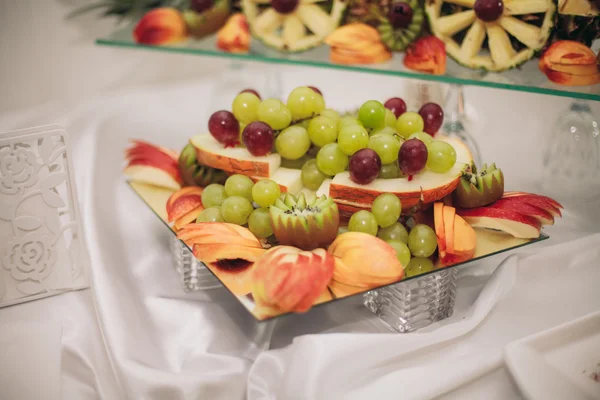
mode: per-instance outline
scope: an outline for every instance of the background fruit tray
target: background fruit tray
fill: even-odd
[[[597,58],[600,29],[600,11],[592,0],[437,0],[387,1],[353,0],[347,1],[245,0],[231,5],[225,0],[188,1],[138,1],[142,14],[115,32],[96,41],[103,45],[143,48],[256,61],[344,69],[422,79],[462,85],[474,85],[600,101],[600,75]],[[291,2],[297,6],[288,13],[275,10]],[[499,13],[479,5],[500,4]],[[126,7],[115,13],[127,14],[132,11]]]
[[[550,237],[542,232],[537,239],[519,239],[501,232],[476,228],[477,244],[474,257],[468,261],[445,267],[442,269],[471,265],[485,258],[546,240]],[[165,205],[167,201],[175,191],[135,181],[127,181],[130,187],[144,203],[167,227],[173,235],[177,234],[168,223]],[[240,303],[258,320],[265,320],[281,316],[286,314],[271,315],[266,317],[256,312],[255,304],[250,294],[240,294],[235,285],[226,274],[215,269],[207,268]],[[375,289],[397,284],[401,285],[407,281],[441,271],[439,268],[421,274],[403,278],[401,281],[391,282],[359,291],[354,291],[343,296],[326,296],[316,306],[333,302],[340,299],[362,294]]]

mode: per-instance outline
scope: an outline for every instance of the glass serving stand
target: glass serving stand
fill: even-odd
[[[360,65],[344,65],[331,62],[329,56],[329,47],[325,45],[300,53],[284,53],[264,45],[258,40],[253,40],[249,52],[244,54],[227,53],[216,48],[216,35],[211,35],[201,39],[189,39],[182,43],[158,46],[137,44],[132,38],[133,24],[128,24],[95,42],[100,45],[152,50],[157,51],[181,53],[230,58],[234,60],[309,66],[387,75],[466,86],[477,86],[543,94],[587,100],[600,101],[600,84],[589,86],[563,86],[552,83],[539,69],[537,59],[532,59],[516,69],[498,73],[489,73],[479,70],[473,70],[466,68],[449,58],[446,73],[442,75],[433,75],[414,71],[405,67],[403,63],[404,54],[394,54],[391,60],[380,64]]]
[[[392,329],[398,332],[410,332],[450,316],[453,312],[456,287],[456,268],[463,266],[471,266],[483,259],[548,239],[549,237],[542,233],[537,239],[515,239],[503,233],[485,230],[477,230],[478,246],[473,258],[464,262],[441,268],[412,277],[405,277],[401,281],[389,283],[376,288],[369,288],[341,297],[336,298],[313,306],[315,308],[356,296],[362,296],[364,305],[378,316]],[[254,303],[250,296],[234,294],[216,272],[196,259],[188,246],[176,237],[175,233],[166,221],[164,206],[172,191],[136,182],[128,182],[129,185],[144,203],[170,231],[173,235],[169,238],[173,259],[173,266],[179,275],[183,289],[188,292],[214,289],[224,287],[236,299],[261,323],[282,317],[288,314],[282,314],[262,320],[252,314]]]

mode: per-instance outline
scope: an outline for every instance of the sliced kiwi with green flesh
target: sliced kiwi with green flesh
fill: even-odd
[[[214,6],[206,11],[199,13],[193,10],[187,10],[183,12],[183,17],[188,28],[189,33],[194,37],[198,38],[217,32],[225,23],[230,15],[231,9],[230,0],[215,0]]]
[[[310,250],[321,247],[325,248],[332,243],[337,235],[339,226],[339,213],[337,205],[332,199],[326,196],[316,197],[309,202],[302,193],[297,197],[286,192],[270,207],[271,221],[274,235],[281,245],[294,246],[304,250]]]
[[[227,174],[221,170],[212,168],[199,164],[197,160],[196,151],[193,145],[187,144],[181,152],[178,160],[179,170],[186,186],[199,186],[204,187],[214,183],[220,184],[224,184],[227,178]]]
[[[412,10],[412,21],[405,27],[395,28],[389,18],[384,17],[380,17],[380,23],[377,27],[381,37],[382,42],[391,50],[395,52],[399,52],[403,51],[420,36],[423,30],[424,20],[425,15],[423,7],[418,0],[409,0],[401,3],[406,3]],[[390,7],[394,7],[394,5],[402,2],[395,2],[390,5]]]
[[[459,183],[454,193],[454,201],[456,205],[461,208],[473,208],[486,206],[501,198],[504,193],[504,177],[501,169],[498,169],[495,164],[488,165],[485,163],[480,173],[478,173],[475,165],[463,173]]]

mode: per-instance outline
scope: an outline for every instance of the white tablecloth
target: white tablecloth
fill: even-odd
[[[188,137],[204,128],[201,115],[206,108],[206,94],[211,92],[211,83],[197,82],[108,95],[82,103],[59,118],[73,137],[78,187],[92,267],[92,289],[29,303],[0,310],[1,325],[23,330],[22,323],[41,324],[39,330],[51,332],[54,342],[40,343],[50,353],[60,350],[45,366],[48,376],[60,377],[60,384],[48,385],[47,399],[66,398],[217,399],[343,399],[372,397],[421,399],[442,395],[459,398],[467,395],[498,399],[518,397],[519,393],[503,366],[502,351],[507,342],[581,316],[600,307],[598,294],[600,235],[582,231],[577,221],[568,214],[547,230],[552,239],[515,252],[518,256],[501,255],[461,272],[457,309],[451,318],[417,333],[405,335],[389,333],[378,320],[361,305],[359,298],[315,309],[309,314],[283,318],[272,326],[254,323],[244,309],[223,290],[184,294],[171,264],[166,229],[126,186],[121,175],[123,149],[132,136],[180,148]],[[515,173],[519,168],[512,157],[497,150],[490,156],[506,167],[508,182],[527,190],[531,176]],[[18,341],[13,333],[9,342],[25,363],[37,363],[37,349],[29,345],[35,336],[27,335]],[[345,107],[353,101],[337,98],[325,72],[313,74],[311,82],[322,88],[334,104]],[[6,122],[2,127],[35,125],[51,117],[38,114]],[[25,400],[28,380],[12,379],[3,383]],[[285,91],[300,83],[303,74],[286,73]],[[482,112],[495,105],[497,99],[475,98]],[[359,85],[349,99],[362,99],[370,89]],[[0,365],[10,371],[16,359],[3,357]],[[510,121],[503,128],[511,130]]]
[[[50,102],[42,106],[4,113],[0,120],[0,131],[61,121],[73,138],[78,187],[92,267],[92,288],[0,310],[0,399],[17,399],[278,399],[433,398],[520,398],[519,392],[503,365],[502,352],[507,342],[581,316],[600,307],[598,291],[600,237],[596,223],[585,224],[570,213],[547,230],[552,239],[513,253],[519,256],[500,255],[461,272],[456,310],[451,318],[417,333],[405,335],[391,333],[355,299],[317,308],[305,315],[282,318],[273,325],[256,325],[243,308],[223,290],[184,294],[171,264],[166,230],[125,185],[121,175],[123,151],[129,138],[136,137],[179,148],[189,136],[205,129],[206,117],[217,105],[209,104],[215,71],[225,64],[208,59],[100,49],[81,44],[82,25],[67,46],[79,48],[77,53],[64,51],[62,61],[47,53],[48,69],[38,80],[30,65],[3,58],[2,88],[16,90],[15,103],[21,106]],[[532,118],[567,106],[564,99],[469,88],[468,101],[478,107],[473,130],[480,139],[485,160],[497,162],[505,171],[509,189],[535,190],[535,179],[541,168],[538,147],[553,118]],[[314,84],[324,91],[328,104],[342,108],[353,108],[365,100],[403,94],[405,81],[386,77],[307,69],[284,69],[284,93],[301,84]],[[53,23],[39,24],[54,10],[40,5],[45,12],[25,29],[1,12],[4,29],[43,32]],[[146,82],[147,88],[104,92],[101,96],[85,97],[102,89],[137,85]],[[34,1],[21,1],[20,13],[26,15]],[[167,85],[152,82],[177,79],[184,83]],[[37,54],[18,47],[14,54]],[[4,110],[14,108],[4,96]],[[71,73],[64,67],[70,63],[77,66]],[[197,80],[185,82],[184,76],[197,76]],[[36,86],[41,100],[35,102]],[[256,64],[254,72],[266,68]]]

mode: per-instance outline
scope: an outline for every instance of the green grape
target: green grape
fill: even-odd
[[[346,170],[349,161],[347,156],[339,147],[337,143],[331,143],[321,148],[317,154],[316,161],[319,170],[326,175],[333,176]]]
[[[243,197],[239,196],[233,196],[226,198],[221,207],[221,212],[223,217],[226,222],[239,225],[243,225],[247,223],[248,218],[253,210],[253,206],[249,200]]]
[[[292,169],[301,169],[305,163],[309,160],[313,158],[306,154],[306,155],[295,160],[291,160],[284,158],[281,159],[281,162],[280,167]]]
[[[396,118],[393,112],[390,110],[386,108],[385,111],[385,126],[393,128],[395,131],[396,123]]]
[[[368,147],[376,152],[379,156],[381,160],[382,164],[389,164],[394,162],[398,159],[398,155],[401,145],[400,140],[396,136],[385,134],[378,134],[370,138],[368,142]]]
[[[269,209],[265,208],[260,208],[253,210],[248,219],[248,228],[256,237],[260,239],[268,237],[273,234]]]
[[[282,130],[290,125],[292,118],[291,112],[289,110],[282,102],[276,99],[268,99],[261,102],[258,108],[258,120],[266,123],[274,130]]]
[[[204,188],[201,197],[203,207],[207,208],[215,206],[221,206],[227,197],[227,195],[224,186],[220,184],[210,184]]]
[[[258,181],[254,186],[252,190],[252,197],[255,203],[262,207],[268,207],[273,204],[279,197],[281,193],[280,188],[278,184],[272,180],[268,179],[264,179]]]
[[[385,241],[393,247],[396,252],[397,258],[398,260],[404,268],[407,268],[411,259],[411,254],[409,249],[407,245],[400,241],[392,240]]]
[[[289,94],[287,101],[287,107],[291,112],[293,120],[297,120],[311,117],[316,114],[320,113],[325,107],[325,104],[321,95],[320,95],[308,87],[297,87]]]
[[[385,179],[392,179],[399,178],[400,176],[400,170],[398,164],[399,163],[394,162],[393,163],[387,164],[383,164],[379,173],[378,178]]]
[[[422,132],[424,128],[424,122],[422,117],[418,113],[412,112],[406,112],[398,117],[396,124],[396,130],[399,135],[405,139],[414,133],[418,132]]]
[[[389,227],[396,223],[400,217],[402,207],[400,199],[394,195],[389,193],[385,193],[378,196],[373,202],[371,211],[380,227],[385,228]]]
[[[385,125],[386,110],[382,103],[378,101],[374,100],[369,100],[362,105],[359,110],[358,117],[362,123],[364,127],[373,129],[381,127]]]
[[[377,235],[378,230],[378,226],[374,216],[370,211],[362,210],[357,212],[352,215],[349,221],[348,226],[349,231],[367,233],[374,236]]]
[[[221,213],[221,207],[214,206],[205,209],[200,213],[196,221],[197,223],[204,222],[225,222]]]
[[[321,172],[317,166],[316,160],[312,159],[306,162],[303,166],[301,172],[301,177],[303,185],[309,189],[316,191],[320,187],[324,180],[328,178],[328,176]]]
[[[338,130],[340,130],[341,131],[344,127],[356,125],[362,126],[362,124],[356,117],[352,116],[345,116],[340,118],[338,125]]]
[[[427,145],[428,152],[427,167],[432,171],[438,173],[443,173],[447,172],[455,165],[457,156],[454,148],[448,143],[441,141],[433,141]]]
[[[244,92],[236,96],[232,104],[232,111],[237,120],[241,123],[247,124],[257,120],[258,113],[258,109],[261,102],[259,98],[252,93]]]
[[[418,257],[413,257],[405,268],[405,276],[407,278],[416,276],[432,271],[434,268],[433,262],[428,258]]]
[[[335,142],[337,139],[337,130],[336,123],[332,120],[326,117],[322,116],[317,116],[310,121],[308,129],[308,134],[313,144],[319,147],[323,147],[327,144]]]
[[[229,197],[232,196],[240,196],[252,201],[252,193],[254,182],[248,177],[244,175],[239,174],[235,174],[230,176],[226,181],[224,186],[226,195]]]
[[[306,154],[311,144],[311,141],[307,132],[303,127],[297,126],[292,126],[283,130],[277,137],[275,141],[276,150],[283,158],[295,160],[300,158]]]
[[[387,241],[391,240],[398,241],[405,243],[408,243],[408,238],[409,234],[405,227],[399,222],[397,222],[386,228],[381,228],[379,231],[377,236],[381,239]]]
[[[242,139],[242,137],[243,131],[247,124],[241,123],[239,123],[240,127],[239,134],[239,142],[236,147],[240,147],[243,148],[244,146]]]
[[[424,224],[417,224],[410,231],[408,239],[408,245],[412,254],[416,257],[428,257],[433,254],[437,247],[437,237],[432,228]]]
[[[334,122],[335,126],[336,126],[336,130],[338,129],[340,120],[341,119],[340,115],[337,111],[330,109],[324,109],[319,115],[325,117]]]
[[[397,134],[395,128],[394,128],[386,126],[381,128],[375,129],[370,132],[371,137],[373,137],[379,135],[389,135],[393,136]]]
[[[415,138],[421,140],[426,146],[430,146],[429,145],[433,140],[432,136],[428,134],[425,132],[415,132],[417,133],[414,133],[407,139],[411,139]]]
[[[361,149],[366,148],[369,142],[369,135],[365,128],[361,126],[357,125],[347,126],[341,129],[339,133],[338,140],[339,149],[345,154],[349,156]]]
[[[308,129],[310,122],[310,120],[308,119],[302,121],[297,124],[296,125],[296,126],[300,126],[304,128],[304,129]]]

